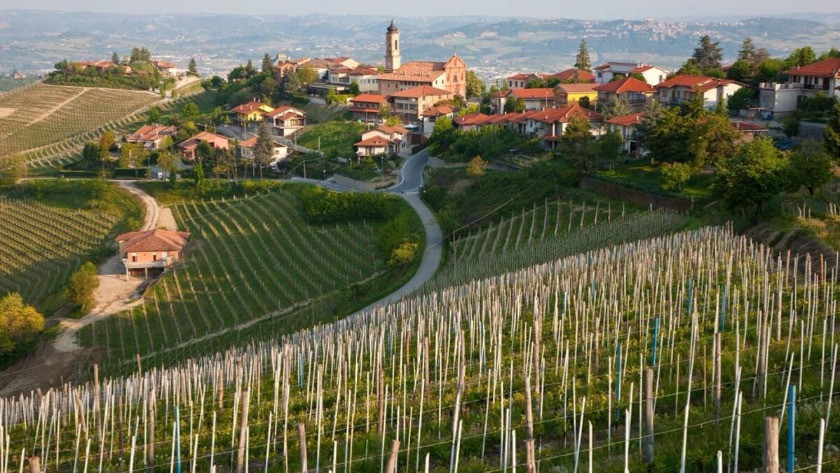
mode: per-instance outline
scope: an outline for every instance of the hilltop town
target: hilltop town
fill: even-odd
[[[0,473],[60,471],[384,471],[715,471],[831,471],[840,462],[837,393],[837,277],[840,247],[840,49],[798,43],[782,53],[745,34],[734,55],[712,34],[698,34],[688,46],[671,45],[682,58],[676,65],[633,54],[603,60],[602,31],[654,34],[664,39],[693,30],[686,24],[657,21],[591,22],[589,35],[560,52],[573,64],[551,62],[493,77],[455,49],[415,50],[416,24],[393,20],[381,23],[375,56],[296,56],[272,47],[222,73],[210,73],[200,53],[174,57],[143,46],[55,59],[52,71],[0,95]]]

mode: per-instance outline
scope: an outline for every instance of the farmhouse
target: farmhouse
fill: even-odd
[[[188,232],[183,232],[160,229],[125,233],[115,237],[119,247],[119,254],[126,271],[126,275],[142,275],[146,277],[150,274],[159,274],[180,260],[181,253],[190,235]]]
[[[273,133],[284,137],[291,135],[305,126],[306,126],[306,112],[290,106],[280,106],[263,114],[263,118],[270,128]]]
[[[664,105],[673,106],[692,101],[697,93],[702,94],[704,107],[710,109],[715,107],[721,102],[726,100],[743,86],[741,83],[732,80],[715,78],[703,76],[683,75],[677,75],[661,83],[656,87],[659,100]]]
[[[206,131],[198,134],[193,137],[178,144],[177,148],[184,158],[191,160],[196,160],[196,151],[200,142],[205,141],[214,149],[226,150],[230,147],[228,138]]]
[[[142,127],[127,138],[128,142],[141,144],[147,149],[157,150],[165,137],[174,138],[177,132],[177,128],[173,125],[162,125],[150,124]]]

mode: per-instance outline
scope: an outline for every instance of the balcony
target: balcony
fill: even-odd
[[[140,269],[165,268],[167,265],[167,260],[162,260],[142,262],[132,262],[125,260],[123,260],[126,269]]]

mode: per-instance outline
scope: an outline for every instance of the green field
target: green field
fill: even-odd
[[[307,131],[297,139],[297,144],[314,150],[318,150],[330,157],[341,157],[346,159],[355,158],[356,154],[353,147],[354,143],[360,141],[360,136],[368,127],[363,123],[348,121],[330,121],[309,126]]]
[[[202,200],[186,200],[171,207],[180,229],[192,232],[183,263],[157,281],[145,295],[145,303],[130,311],[85,328],[79,335],[83,345],[103,349],[106,361],[115,362],[141,355],[161,355],[165,359],[198,351],[207,352],[209,346],[224,346],[232,342],[229,336],[260,320],[281,318],[296,309],[313,306],[322,300],[385,272],[384,258],[378,247],[376,222],[332,225],[308,225],[300,213],[296,196],[284,190],[275,190],[247,198]],[[203,344],[195,342],[205,336]]]
[[[152,93],[135,91],[36,84],[0,96],[0,159],[6,156],[24,153],[32,164],[45,164],[63,151],[67,152],[79,146],[78,139],[86,141],[93,139],[99,129],[106,127],[113,129],[139,120],[138,111],[160,100],[158,96]]]
[[[141,217],[140,209],[131,197],[111,184],[82,181],[37,180],[9,188],[0,188],[0,296],[10,292],[19,292],[27,303],[34,305],[47,314],[63,305],[61,294],[71,273],[87,260],[109,256],[112,244],[110,237],[136,223]]]
[[[653,194],[687,199],[708,200],[713,198],[711,186],[714,176],[710,174],[695,174],[685,185],[682,191],[673,190],[669,191],[662,188],[661,174],[659,167],[646,162],[641,164],[637,162],[616,167],[612,169],[596,172],[594,177],[623,185]]]

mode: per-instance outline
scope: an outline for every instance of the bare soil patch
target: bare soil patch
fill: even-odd
[[[12,108],[8,108],[0,107],[0,119],[7,117],[13,114],[16,110],[17,109]]]

